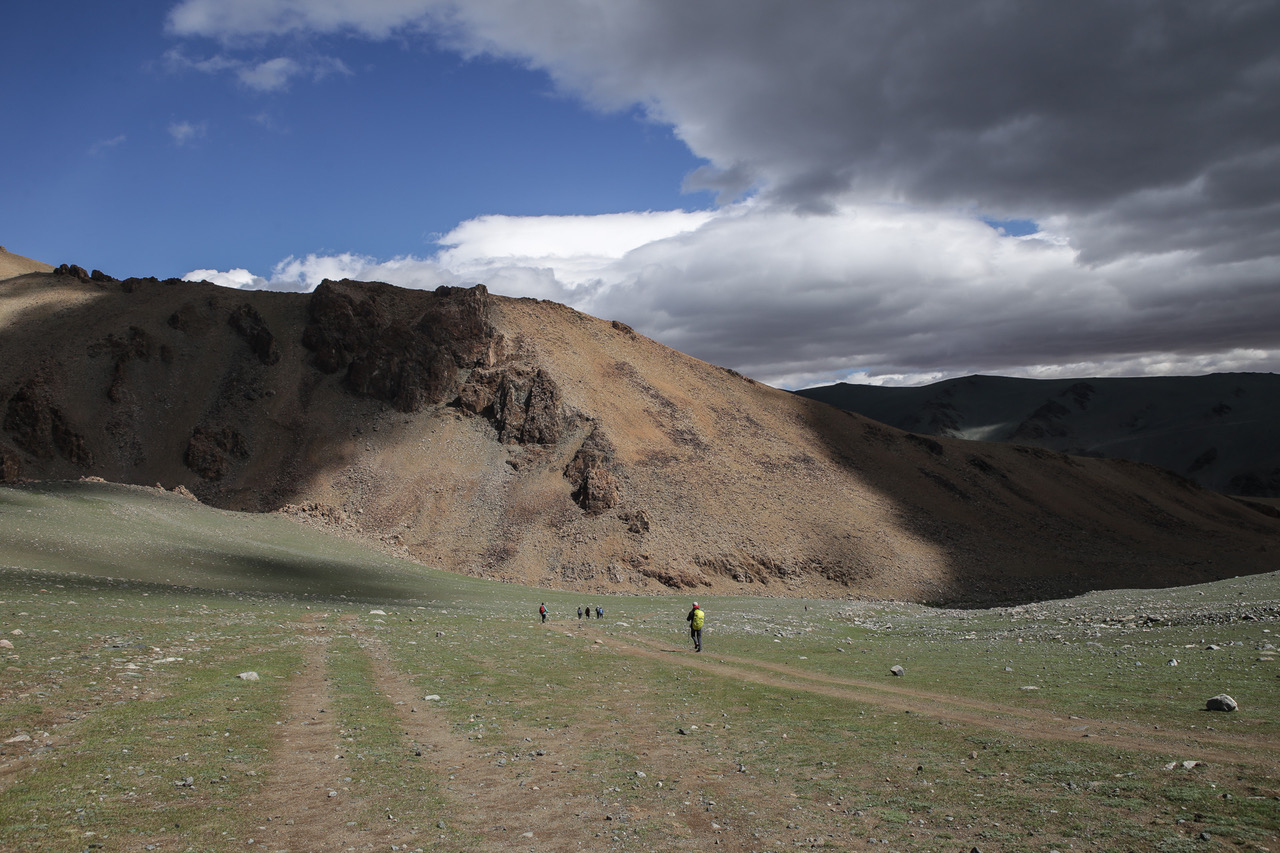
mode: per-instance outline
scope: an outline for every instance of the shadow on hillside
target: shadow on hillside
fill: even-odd
[[[1077,595],[1096,589],[1173,587],[1275,570],[1275,553],[1280,547],[1280,525],[1178,476],[1140,463],[1076,458],[1043,449],[934,438],[904,432],[814,401],[804,400],[802,416],[826,449],[829,459],[888,502],[902,538],[898,564],[880,568],[902,579],[904,597],[952,606],[974,607],[1025,603]],[[927,560],[900,558],[933,551],[932,574]]]

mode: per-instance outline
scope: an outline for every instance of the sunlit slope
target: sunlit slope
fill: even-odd
[[[1098,459],[1077,459],[1042,450],[911,435],[759,383],[647,339],[622,322],[595,318],[553,302],[497,297],[482,287],[413,291],[370,282],[324,282],[311,294],[250,292],[174,280],[104,280],[63,271],[0,281],[0,481],[102,479],[145,486],[185,487],[205,504],[231,510],[292,513],[371,541],[427,566],[535,587],[598,592],[661,592],[983,601],[1038,598],[1112,586],[1171,586],[1275,569],[1280,522],[1152,467]]]

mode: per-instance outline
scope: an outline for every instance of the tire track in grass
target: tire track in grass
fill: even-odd
[[[360,638],[373,663],[379,690],[394,703],[409,741],[423,745],[423,758],[441,781],[445,796],[458,806],[450,820],[481,839],[471,850],[596,850],[603,849],[688,850],[698,836],[706,839],[713,821],[697,807],[681,810],[687,825],[670,825],[671,837],[640,839],[629,831],[639,821],[659,817],[655,814],[638,814],[624,803],[623,791],[597,787],[605,784],[580,757],[600,747],[629,747],[638,753],[653,749],[654,743],[637,739],[634,728],[615,733],[613,725],[598,721],[579,721],[540,750],[545,731],[527,726],[504,724],[503,742],[519,741],[528,734],[527,747],[520,753],[507,753],[498,743],[491,747],[456,731],[444,713],[421,696],[406,675],[398,670],[382,640],[366,630]],[[721,830],[714,843],[727,850],[752,850],[749,840]]]
[[[699,655],[632,634],[607,636],[606,641],[620,653],[667,661],[677,654],[682,664],[714,675],[790,690],[797,690],[869,705],[877,705],[977,727],[1043,740],[1079,742],[1085,738],[1097,738],[1094,745],[1130,749],[1167,756],[1185,756],[1190,750],[1196,759],[1270,767],[1280,763],[1280,743],[1245,732],[1235,738],[1199,732],[1193,734],[1150,730],[1122,722],[1062,715],[911,688],[894,684],[882,684],[819,674],[761,660],[727,655]]]
[[[327,668],[332,637],[321,627],[303,625],[306,648],[304,667],[289,683],[283,717],[274,733],[273,757],[265,785],[254,803],[255,821],[246,833],[255,840],[255,848],[273,853],[318,853],[322,851],[356,851],[389,850],[391,844],[410,844],[401,828],[375,825],[364,829],[367,803],[350,793],[351,766],[344,756]]]

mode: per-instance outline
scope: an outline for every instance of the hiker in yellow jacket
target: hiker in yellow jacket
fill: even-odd
[[[695,601],[690,612],[686,618],[690,625],[690,635],[694,643],[695,651],[699,653],[702,651],[702,631],[705,620],[705,613]]]

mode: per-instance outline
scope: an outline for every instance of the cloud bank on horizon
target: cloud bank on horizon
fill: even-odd
[[[194,270],[189,276],[234,286],[308,290],[325,277],[373,278],[411,287],[482,282],[498,293],[555,299],[601,317],[618,318],[672,347],[786,388],[832,381],[917,382],[976,372],[1031,376],[1122,375],[1280,369],[1280,9],[1279,2],[1089,0],[1065,5],[998,1],[789,3],[778,0],[329,0],[182,0],[169,13],[171,34],[217,40],[221,63],[248,84],[270,88],[329,73],[356,74],[339,58],[322,58],[309,70],[262,58],[277,40],[419,40],[466,55],[502,59],[546,72],[561,92],[603,110],[640,109],[649,121],[668,126],[706,165],[684,178],[688,187],[718,192],[720,205],[705,211],[621,211],[603,216],[473,217],[440,238],[438,254],[387,259],[341,254],[284,259],[267,277],[240,270]]]

